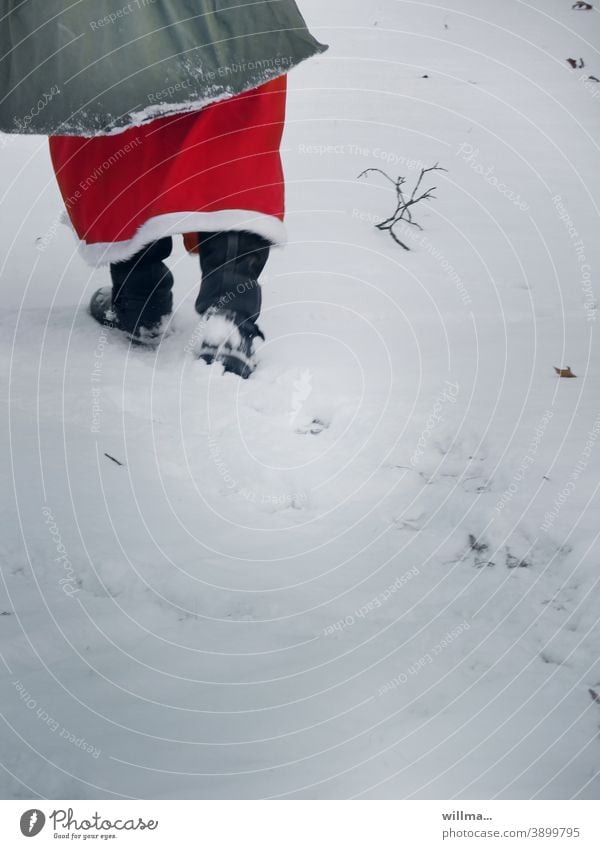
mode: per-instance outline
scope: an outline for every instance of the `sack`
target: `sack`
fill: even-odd
[[[10,133],[92,136],[117,132],[164,115],[192,111],[256,87],[283,74],[307,58],[327,50],[309,32],[294,0],[111,0],[100,4],[95,0],[84,0],[66,5],[63,0],[0,0],[0,74],[4,90],[0,102],[0,130]]]

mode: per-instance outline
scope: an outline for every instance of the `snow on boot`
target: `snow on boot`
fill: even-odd
[[[264,335],[255,323],[248,319],[238,323],[239,317],[231,311],[212,308],[206,312],[202,324],[202,339],[196,351],[196,355],[207,364],[220,363],[223,367],[224,371],[235,374],[244,379],[249,378],[256,368],[256,356],[254,348],[254,339],[259,338],[264,340]]]

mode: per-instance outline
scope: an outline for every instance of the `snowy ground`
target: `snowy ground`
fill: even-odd
[[[43,140],[1,138],[2,288],[0,355],[8,426],[3,443],[0,613],[1,687],[0,788],[3,797],[330,798],[599,798],[600,709],[587,690],[600,687],[598,608],[600,376],[595,300],[599,293],[600,91],[599,11],[573,11],[571,0],[444,0],[439,4],[393,0],[303,0],[308,21],[332,51],[292,74],[286,145],[290,245],[272,256],[265,279],[263,366],[248,383],[199,364],[185,351],[193,335],[197,264],[179,246],[171,264],[177,275],[177,331],[155,355],[103,335],[84,307],[107,273],[83,266],[67,230],[57,223],[60,205]],[[364,168],[380,167],[414,181],[420,166],[439,162],[448,172],[432,176],[438,199],[416,210],[424,231],[405,234],[414,249],[407,253],[372,225],[393,209],[393,191],[383,178],[355,179]],[[578,379],[558,379],[553,367],[571,366]]]

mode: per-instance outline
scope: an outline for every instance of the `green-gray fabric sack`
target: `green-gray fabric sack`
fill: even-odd
[[[93,0],[0,0],[0,130],[12,133],[91,136],[119,131],[163,115],[193,110],[251,89],[290,70],[298,63],[327,49],[312,37],[294,0]]]

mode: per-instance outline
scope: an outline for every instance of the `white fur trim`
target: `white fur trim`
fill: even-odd
[[[79,250],[85,261],[94,267],[122,261],[131,258],[145,245],[167,236],[193,232],[246,231],[260,235],[274,245],[283,245],[287,239],[286,227],[278,218],[249,210],[221,210],[214,212],[183,212],[164,214],[151,218],[143,224],[131,239],[112,243],[89,243],[79,240]]]

